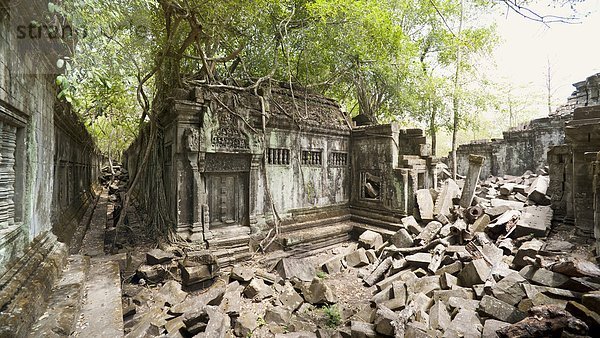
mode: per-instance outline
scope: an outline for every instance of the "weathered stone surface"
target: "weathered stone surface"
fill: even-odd
[[[416,220],[413,216],[408,216],[401,219],[401,222],[412,235],[418,235],[422,230],[422,229]]]
[[[540,268],[541,269],[536,269],[530,279],[534,283],[546,286],[559,288],[563,285],[569,281],[569,277],[566,276],[559,273],[553,272],[546,269]]]
[[[429,316],[429,320],[430,328],[436,330],[444,330],[450,326],[451,321],[451,317],[449,313],[444,302],[438,301],[433,304],[430,310]]]
[[[304,300],[289,283],[286,283],[282,292],[278,298],[284,307],[288,308],[292,312],[299,308],[304,301]]]
[[[526,257],[534,258],[536,256],[543,246],[543,242],[536,239],[523,243],[519,248],[513,260],[513,264],[518,267],[522,267],[529,264],[523,259]]]
[[[444,184],[440,193],[436,201],[434,210],[434,214],[438,215],[442,215],[447,217],[451,215],[451,210],[453,207],[453,199],[460,197],[460,188],[453,179],[447,179]]]
[[[491,338],[496,338],[500,336],[495,332],[505,327],[510,326],[510,323],[505,323],[507,322],[500,321],[493,319],[489,319],[485,321],[482,334],[482,337]]]
[[[491,270],[487,263],[486,263],[484,259],[476,259],[471,262],[467,263],[462,270],[459,275],[459,281],[461,285],[466,287],[470,287],[476,284],[481,284],[485,282],[490,275]]]
[[[171,261],[174,257],[173,253],[162,251],[164,250],[156,249],[152,249],[146,253],[146,261],[148,265],[153,265],[167,263]]]
[[[306,331],[294,331],[296,332],[280,333],[275,334],[275,338],[320,338],[319,336],[312,332]]]
[[[187,330],[191,335],[195,335],[205,330],[209,319],[209,316],[207,312],[207,307],[197,309],[190,309],[183,314],[182,318]]]
[[[532,234],[536,237],[545,237],[550,228],[553,215],[552,209],[548,206],[530,206],[524,208],[520,218],[512,235],[515,238],[527,235]]]
[[[419,206],[419,215],[422,220],[434,220],[434,204],[433,199],[429,190],[430,189],[420,189],[415,192],[418,208]]]
[[[451,322],[448,329],[457,333],[465,337],[480,337],[483,327],[478,316],[476,312],[465,309],[461,309]]]
[[[478,300],[468,299],[457,297],[450,297],[448,301],[448,304],[451,308],[460,310],[461,309],[465,309],[471,311],[476,311],[479,307],[479,302]]]
[[[182,282],[185,286],[190,286],[213,278],[214,277],[211,271],[210,265],[188,266],[182,264],[178,264],[181,272]]]
[[[525,279],[517,272],[513,272],[508,275],[495,284],[492,288],[492,294],[497,298],[513,306],[519,303],[526,295],[524,290],[521,286],[521,283],[525,282]]]
[[[298,278],[299,280],[308,282],[312,280],[316,274],[314,267],[303,259],[283,258],[277,264],[275,269],[279,274],[282,278],[287,279]]]
[[[458,278],[455,276],[448,273],[444,273],[440,275],[440,285],[442,289],[450,289],[458,285]]]
[[[325,283],[321,278],[315,277],[312,281],[309,287],[303,291],[304,297],[306,301],[312,304],[337,303],[337,298],[332,291]]]
[[[477,232],[483,232],[489,224],[490,222],[490,217],[488,214],[484,214],[483,216],[478,218],[469,228],[469,231],[473,234]]]
[[[517,210],[521,210],[524,208],[525,204],[521,202],[516,201],[512,201],[500,199],[492,199],[491,201],[492,207],[509,207],[510,209]]]
[[[379,336],[375,330],[375,325],[370,323],[355,321],[351,321],[351,338],[376,338]]]
[[[381,235],[381,234],[378,233],[370,230],[368,230],[364,232],[359,236],[359,245],[364,248],[367,249],[376,249],[380,247],[383,243],[383,239]]]
[[[439,281],[439,276],[425,276],[427,277],[422,277],[407,285],[407,292],[410,294],[418,293],[422,293],[430,297],[433,295],[434,290],[439,290],[441,289]]]
[[[554,240],[547,240],[543,249],[546,251],[553,252],[561,252],[563,253],[572,251],[572,250],[575,246],[574,244],[566,241]]]
[[[474,299],[474,293],[472,290],[465,288],[458,287],[451,290],[435,290],[433,293],[433,301],[441,301],[448,304],[452,297],[465,299],[466,300]]]
[[[407,262],[410,266],[416,267],[427,268],[429,264],[430,264],[432,259],[432,255],[430,253],[424,252],[420,252],[415,254],[407,256],[405,258]]]
[[[504,205],[500,205],[500,206],[490,208],[486,208],[485,211],[486,214],[490,216],[491,219],[493,219],[512,209],[508,206]]]
[[[477,155],[469,154],[469,166],[466,178],[464,184],[460,200],[460,206],[464,208],[470,207],[474,197],[482,166],[485,160],[485,157]]]
[[[454,274],[461,270],[462,270],[463,266],[462,262],[458,261],[456,261],[450,264],[446,265],[443,266],[438,269],[435,274],[440,275],[444,273]]]
[[[237,315],[241,310],[242,301],[241,294],[245,288],[237,281],[233,281],[227,285],[221,302],[220,307],[225,313],[229,314],[233,314]]]
[[[246,297],[249,298],[259,300],[264,299],[273,295],[273,291],[272,288],[265,284],[261,278],[253,278],[251,282],[246,287],[243,292]]]
[[[439,232],[442,227],[441,223],[437,221],[432,221],[427,224],[427,225],[415,239],[416,242],[422,245],[422,244],[426,244],[433,240]]]
[[[268,323],[273,323],[281,325],[284,325],[288,323],[291,317],[292,313],[288,308],[280,306],[278,307],[271,306],[266,309],[264,320]]]
[[[242,311],[239,316],[235,321],[234,328],[234,333],[239,337],[248,337],[252,332],[258,325],[258,314],[251,311]]]
[[[600,314],[600,291],[594,291],[587,293],[582,296],[582,301],[583,305],[599,314]]]
[[[186,292],[182,291],[181,285],[179,282],[172,280],[168,281],[161,287],[156,296],[156,301],[161,304],[167,304],[171,306],[178,304],[184,301],[187,296]]]
[[[321,269],[331,275],[337,273],[341,271],[343,267],[341,262],[343,258],[342,256],[334,256],[326,261],[321,265]]]
[[[182,314],[191,309],[199,309],[204,307],[207,305],[218,305],[222,299],[226,289],[225,283],[220,283],[223,281],[218,280],[218,281],[201,294],[196,295],[192,297],[187,297],[183,302],[171,307],[169,310],[170,313],[177,314]]]
[[[375,331],[381,334],[388,336],[394,336],[394,330],[393,322],[399,320],[399,315],[381,304],[377,306],[376,317],[374,324],[375,326]]]
[[[403,248],[410,247],[412,246],[414,241],[412,237],[408,232],[408,231],[404,229],[399,229],[395,234],[390,237],[388,241],[395,246],[399,248]]]
[[[148,282],[157,283],[163,280],[167,277],[167,271],[158,265],[150,266],[152,265],[141,265],[136,271],[137,276],[141,279],[143,279]]]
[[[540,205],[550,205],[551,201],[549,197],[546,194],[549,184],[549,176],[538,176],[533,182],[530,187],[526,192],[528,193],[527,197],[532,201]]]
[[[600,332],[600,314],[597,313],[589,309],[585,306],[577,302],[573,301],[569,301],[566,305],[566,310],[573,315],[578,318],[582,320],[589,327],[591,336],[597,336]]]
[[[506,322],[511,323],[515,323],[525,318],[526,315],[513,306],[500,300],[490,296],[486,295],[481,299],[479,307],[479,311],[492,318]]]
[[[360,248],[348,254],[345,257],[346,263],[347,261],[348,266],[353,267],[359,267],[364,266],[369,264],[369,260],[364,249],[365,248]]]
[[[235,266],[234,268],[233,266],[231,273],[230,278],[243,282],[249,282],[254,276],[254,272],[252,268],[240,266]]]
[[[196,337],[202,338],[225,337],[226,332],[230,327],[230,319],[219,307],[213,306],[207,306],[206,309],[209,318],[204,332],[202,332],[195,336]]]

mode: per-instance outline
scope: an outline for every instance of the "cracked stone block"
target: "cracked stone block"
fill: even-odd
[[[460,273],[458,277],[461,285],[467,287],[471,287],[476,284],[483,284],[487,279],[490,276],[491,270],[489,266],[484,259],[476,259],[466,264]]]
[[[264,299],[273,295],[273,291],[272,288],[265,284],[261,278],[254,278],[246,287],[243,292],[246,297],[251,299],[255,299],[259,300]]]
[[[313,266],[302,259],[283,258],[276,265],[275,269],[282,278],[287,279],[297,278],[302,281],[309,282],[315,277],[316,272]]]
[[[483,332],[482,333],[482,337],[491,338],[495,338],[499,337],[497,333],[496,332],[500,329],[507,326],[509,326],[512,324],[501,321],[493,319],[489,319],[484,322]]]
[[[232,269],[230,276],[232,279],[243,282],[249,282],[254,276],[254,270],[248,267],[236,266]]]
[[[380,304],[377,308],[376,314],[376,318],[374,323],[375,327],[375,331],[381,334],[388,336],[393,336],[395,331],[394,329],[393,322],[399,319],[398,314],[384,306]]]
[[[518,304],[526,295],[526,294],[521,284],[527,281],[517,272],[513,272],[508,275],[499,281],[493,286],[491,290],[493,295],[497,298],[505,302],[514,306]]]
[[[206,281],[214,277],[212,273],[209,265],[191,266],[186,266],[180,263],[179,267],[180,267],[181,276],[183,285],[189,286]]]
[[[498,320],[510,323],[514,323],[518,322],[526,317],[526,314],[520,311],[515,307],[507,303],[495,298],[491,296],[485,295],[481,300],[479,306],[479,311],[488,316]]]
[[[355,321],[351,321],[351,338],[375,338],[379,337],[378,333],[375,330],[375,325],[370,323]]]
[[[349,267],[360,267],[368,265],[370,263],[364,248],[360,248],[350,253],[345,256],[345,259]]]
[[[162,251],[164,250],[156,249],[152,249],[146,253],[146,261],[148,265],[153,265],[167,263],[171,261],[174,257],[173,253]]]
[[[460,309],[459,311],[449,325],[448,329],[457,333],[462,336],[467,337],[480,337],[483,329],[483,326],[476,312],[466,309]]]
[[[526,257],[534,258],[542,248],[544,243],[541,240],[534,239],[523,243],[519,248],[513,260],[513,264],[517,267],[522,267],[530,264],[523,259]]]
[[[380,247],[383,243],[383,239],[381,235],[381,234],[378,233],[370,230],[365,230],[359,237],[358,241],[360,246],[366,249],[376,249]]]
[[[439,329],[440,330],[444,330],[450,326],[451,321],[451,317],[448,311],[445,303],[440,301],[436,301],[433,305],[430,310],[429,316],[429,320],[430,328],[435,330]]]
[[[403,248],[412,247],[414,242],[413,238],[412,237],[408,232],[406,229],[400,229],[394,234],[390,237],[388,241],[392,244],[398,248]]]
[[[288,308],[280,306],[276,307],[271,306],[266,309],[264,320],[268,323],[273,323],[281,325],[284,325],[288,323],[291,317],[292,313]]]
[[[293,312],[301,306],[304,300],[296,291],[290,283],[286,283],[283,290],[278,299],[282,304],[285,307],[289,309]]]
[[[405,258],[408,264],[409,265],[415,267],[427,268],[431,262],[432,258],[432,254],[425,252],[421,252],[411,255],[405,257]]]

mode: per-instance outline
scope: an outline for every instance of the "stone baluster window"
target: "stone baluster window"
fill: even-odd
[[[290,150],[288,149],[274,148],[268,148],[267,151],[267,163],[271,165],[289,165],[290,163]]]
[[[17,128],[6,123],[0,122],[0,229],[4,229],[15,224],[15,205],[14,200],[15,190],[14,188],[16,179],[15,170],[15,158],[17,134]]]
[[[303,165],[314,166],[318,166],[322,165],[322,151],[304,150],[306,151],[302,151],[302,155],[301,157],[302,163]]]
[[[336,167],[338,167],[347,166],[348,162],[348,155],[347,153],[337,152],[333,152],[330,154],[329,161],[329,166]]]

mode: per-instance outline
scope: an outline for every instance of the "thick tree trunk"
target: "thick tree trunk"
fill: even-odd
[[[434,103],[431,108],[431,112],[430,127],[429,125],[430,132],[432,151],[432,156],[436,156],[437,139],[436,134],[436,126],[435,121],[437,113],[437,107]]]
[[[461,43],[460,39],[462,31],[463,17],[463,4],[462,0],[461,0],[460,7],[460,18],[458,32],[456,36],[457,42],[458,42],[456,54],[456,67],[454,81],[453,104],[453,127],[452,140],[453,178],[456,179],[457,173],[457,136],[459,120],[460,116],[459,115],[460,102],[459,95],[459,82],[461,67],[461,60],[462,56],[461,49]]]

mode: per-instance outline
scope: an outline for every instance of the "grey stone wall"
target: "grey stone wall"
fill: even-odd
[[[66,246],[57,241],[57,236],[66,243],[74,230],[78,211],[91,199],[91,183],[97,179],[97,155],[91,138],[75,115],[66,107],[57,107],[56,66],[57,55],[65,51],[60,44],[40,37],[35,39],[23,33],[22,27],[28,28],[32,20],[45,23],[48,2],[40,0],[24,1],[0,1],[0,309],[0,336],[24,336],[33,319],[40,315],[45,300],[55,279],[59,276],[66,257]]]

